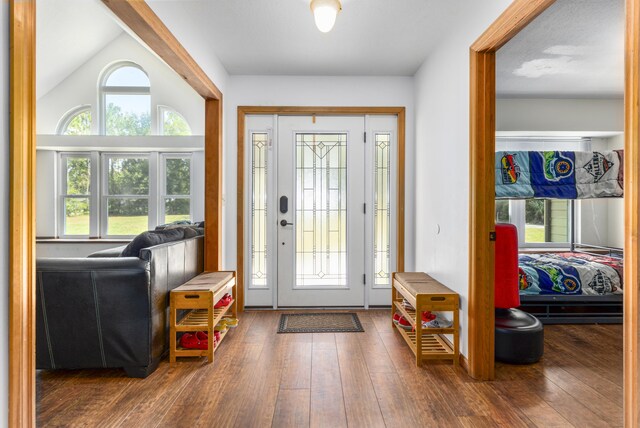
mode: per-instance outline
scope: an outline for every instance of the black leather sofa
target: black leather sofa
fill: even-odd
[[[37,294],[36,361],[37,369],[123,368],[130,377],[146,377],[156,369],[161,359],[168,349],[169,291],[202,272],[204,261],[204,236],[197,236],[140,249],[138,257],[120,257],[121,249],[100,252],[86,258],[38,258],[36,264]]]

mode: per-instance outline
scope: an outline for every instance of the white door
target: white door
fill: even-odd
[[[364,117],[311,117],[285,116],[278,119],[277,182],[277,279],[278,285],[277,303],[279,307],[342,306],[364,306],[365,242],[365,168]]]

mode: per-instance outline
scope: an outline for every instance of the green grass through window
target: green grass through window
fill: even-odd
[[[148,221],[146,216],[124,216],[120,217],[111,217],[109,231],[111,235],[135,235],[148,230]],[[89,215],[80,215],[67,217],[66,222],[66,235],[88,235],[89,229]],[[167,215],[165,221],[168,223],[179,220],[189,220],[189,215]]]
[[[545,243],[545,227],[541,226],[526,225],[525,230],[525,242],[530,243]]]

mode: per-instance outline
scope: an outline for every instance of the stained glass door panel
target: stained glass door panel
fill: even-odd
[[[297,133],[296,139],[296,287],[347,287],[347,223],[346,219],[347,211],[347,134],[325,134]]]

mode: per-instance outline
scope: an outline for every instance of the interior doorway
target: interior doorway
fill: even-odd
[[[246,305],[253,307],[363,307],[382,305],[388,300],[391,273],[397,269],[397,227],[397,216],[398,116],[340,115],[251,115],[246,117],[245,144],[245,219],[245,237],[244,258],[249,261],[246,266]]]

